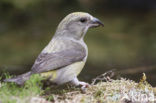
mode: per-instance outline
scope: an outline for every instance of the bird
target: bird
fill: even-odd
[[[69,82],[74,85],[77,86],[82,86],[87,87],[88,83],[81,81],[78,80],[77,76],[79,75],[83,68],[87,60],[88,54],[88,48],[85,42],[84,41],[84,37],[89,28],[99,27],[100,26],[104,26],[104,25],[100,20],[95,17],[94,17],[88,13],[84,12],[75,12],[68,14],[59,24],[54,35],[51,40],[45,48],[40,53],[32,66],[31,70],[25,73],[12,78],[6,79],[3,81],[8,82],[14,82],[19,85],[24,85],[25,81],[29,80],[31,75],[36,74],[38,74],[45,78],[50,78],[50,81],[55,84],[60,85]]]

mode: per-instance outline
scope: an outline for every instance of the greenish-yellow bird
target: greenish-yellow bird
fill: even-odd
[[[36,60],[30,71],[26,73],[10,79],[7,79],[4,81],[9,82],[14,82],[20,85],[24,84],[25,81],[29,79],[29,77],[33,74],[41,74],[41,76],[49,78],[52,82],[57,84],[59,85],[68,82],[70,82],[75,85],[80,85],[85,86],[88,84],[86,83],[78,80],[77,76],[80,73],[84,66],[87,59],[88,53],[88,49],[83,39],[88,29],[92,27],[97,27],[101,25],[103,26],[102,22],[101,21],[87,13],[81,12],[75,12],[68,15],[62,20],[58,26],[54,36],[47,46],[45,47]]]

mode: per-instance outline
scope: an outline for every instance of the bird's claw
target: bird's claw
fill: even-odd
[[[81,86],[82,93],[83,92],[85,92],[86,91],[86,87],[87,89],[90,85],[88,83],[84,82],[78,80],[77,77],[75,78],[70,82],[74,85],[77,86]]]
[[[90,85],[88,83],[84,82],[79,82],[79,84],[81,87],[82,92],[85,93],[87,87],[88,88]]]

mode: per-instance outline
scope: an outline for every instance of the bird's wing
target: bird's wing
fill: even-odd
[[[62,67],[66,66],[78,61],[82,61],[86,55],[85,49],[83,48],[80,49],[80,48],[76,49],[67,49],[59,52],[51,53],[41,53],[36,60],[31,70],[33,74],[34,73],[39,73],[46,72],[52,70],[58,69]]]

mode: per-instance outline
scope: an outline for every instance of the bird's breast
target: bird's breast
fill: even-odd
[[[85,62],[81,61],[80,62],[76,62],[72,64],[57,70],[56,69],[57,74],[56,72],[57,75],[55,79],[52,79],[52,81],[58,84],[61,84],[71,81],[73,78],[78,76],[82,70],[85,64]]]
[[[85,62],[83,61],[79,61],[81,62],[77,62],[62,68],[46,72],[42,73],[41,72],[41,76],[46,78],[50,78],[51,81],[58,84],[62,84],[70,81],[75,77],[79,75],[83,68],[85,64]]]

